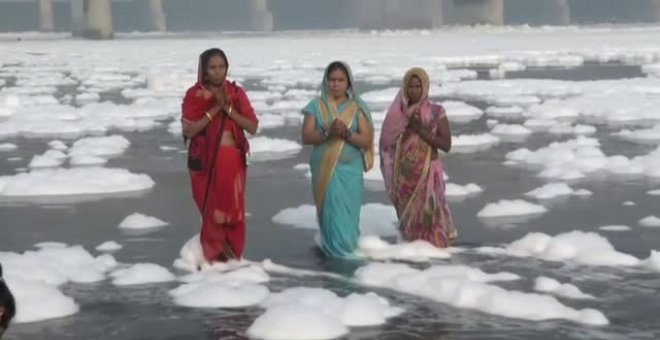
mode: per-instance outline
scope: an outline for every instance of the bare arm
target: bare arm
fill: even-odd
[[[322,132],[317,131],[315,127],[315,117],[309,114],[305,114],[303,122],[302,133],[302,140],[303,144],[308,145],[317,145],[322,143],[326,141],[326,135]]]
[[[200,119],[195,121],[182,120],[182,132],[185,137],[190,138],[195,136],[205,129],[207,125],[212,121],[206,114]],[[219,114],[220,108],[218,105],[214,105],[214,106],[206,112],[213,118]]]
[[[419,128],[417,132],[423,140],[424,139],[433,149],[439,149],[447,153],[451,150],[451,134],[449,122],[446,115],[440,119],[440,125],[438,128],[436,133],[433,133],[431,129],[424,127]]]
[[[249,119],[244,116],[239,112],[232,108],[229,108],[226,112],[232,112],[228,113],[229,117],[235,121],[241,128],[245,130],[252,135],[256,133],[258,129],[258,121],[254,121]]]
[[[345,141],[359,148],[363,149],[367,149],[372,145],[373,141],[373,132],[370,127],[366,117],[361,113],[358,119],[358,132],[349,134]]]

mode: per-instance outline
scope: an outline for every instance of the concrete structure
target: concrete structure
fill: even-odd
[[[111,0],[83,0],[84,26],[82,35],[86,38],[91,39],[112,39],[114,35],[112,13],[112,7]]]
[[[432,28],[441,26],[444,22],[443,0],[356,0],[348,10],[353,14],[352,26],[362,29],[401,29],[424,28]]]
[[[39,0],[39,27],[40,31],[54,31],[54,22],[53,5],[52,0]]]
[[[456,23],[468,25],[483,24],[501,25],[504,24],[504,0],[452,0],[454,20]]]
[[[167,28],[166,23],[166,15],[163,6],[162,0],[149,0],[149,14],[151,18],[152,23],[152,27],[154,31],[165,32]]]
[[[545,12],[545,16],[548,20],[548,24],[559,25],[568,25],[571,23],[570,6],[568,0],[554,0],[553,2],[546,5]]]
[[[82,36],[84,30],[85,24],[84,0],[71,0],[70,4],[71,8],[71,30],[73,36]]]
[[[273,15],[269,9],[267,0],[245,0],[249,2],[249,8],[248,13],[250,25],[251,30],[258,31],[272,31],[274,27],[274,22]]]

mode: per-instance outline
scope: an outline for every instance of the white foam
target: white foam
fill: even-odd
[[[529,233],[524,237],[510,244],[506,249],[506,254],[517,256],[532,256],[551,261],[572,261],[589,265],[608,266],[635,266],[639,264],[639,259],[627,254],[616,251],[606,238],[596,233],[579,231],[575,230],[570,232],[563,233],[553,237],[542,233]]]
[[[495,135],[514,136],[527,136],[533,133],[531,130],[521,125],[511,124],[497,124],[492,128],[491,133]]]
[[[593,126],[581,124],[572,125],[564,124],[559,124],[551,127],[548,132],[552,134],[561,134],[582,135],[586,136],[596,133],[597,129]]]
[[[139,213],[133,213],[122,220],[119,225],[119,228],[128,229],[145,229],[156,228],[166,226],[170,224],[155,217],[149,216]]]
[[[644,218],[639,220],[638,222],[641,226],[648,227],[660,227],[660,218],[659,218],[655,216],[648,216]]]
[[[510,119],[521,119],[523,116],[523,108],[516,106],[500,107],[492,106],[486,109],[485,113],[489,116],[497,118]]]
[[[483,209],[478,212],[477,216],[481,218],[505,217],[510,216],[519,216],[543,214],[548,211],[545,207],[527,202],[522,200],[501,200],[497,202],[487,204]]]
[[[100,137],[93,137],[85,138],[75,141],[69,151],[69,155],[72,157],[93,156],[105,158],[115,157],[122,154],[130,145],[130,141],[124,137],[119,135],[112,135],[114,136]]]
[[[470,183],[464,186],[459,185],[454,183],[446,183],[445,194],[448,197],[461,197],[474,195],[482,192],[483,190],[481,187],[474,183]]]
[[[469,135],[464,135],[452,136],[452,153],[469,153],[483,151],[487,150],[498,144],[500,141],[500,139],[492,134],[486,133],[487,134]]]
[[[598,229],[606,231],[627,231],[631,230],[631,228],[625,225],[608,225],[606,226],[602,226],[598,227]]]
[[[188,307],[203,308],[232,308],[252,306],[258,304],[268,296],[269,292],[268,288],[258,283],[269,281],[268,275],[260,267],[251,267],[247,268],[242,268],[226,273],[221,273],[213,271],[195,274],[187,279],[188,283],[182,285],[168,292],[174,299],[175,304]]]
[[[635,206],[636,204],[635,202],[631,201],[626,201],[621,204],[624,206]]]
[[[267,340],[282,340],[333,339],[341,337],[349,333],[349,329],[335,316],[330,316],[317,310],[317,308],[297,305],[283,305],[269,309],[262,315],[258,317],[248,329],[246,334],[250,337]]]
[[[480,118],[484,114],[482,110],[476,107],[467,104],[463,102],[455,101],[445,101],[440,104],[445,108],[447,115],[448,119],[452,122],[459,123],[463,123],[472,121]]]
[[[660,189],[655,189],[657,190],[653,190],[647,191],[647,194],[653,196],[660,196]]]
[[[109,252],[116,251],[122,249],[123,246],[114,241],[107,241],[94,248],[98,251],[103,252]]]
[[[273,138],[262,136],[257,136],[249,139],[250,145],[250,149],[253,154],[270,152],[283,153],[295,153],[299,152],[303,148],[300,144],[294,141],[283,139],[277,138]]]
[[[390,260],[388,259],[416,262],[425,262],[434,259],[446,259],[451,257],[451,253],[447,250],[438,248],[425,241],[419,240],[408,243],[395,244],[391,244],[381,239],[377,236],[362,236],[359,241],[359,245],[356,253],[360,256],[377,260]]]
[[[650,256],[642,262],[642,266],[648,269],[653,271],[660,272],[660,251],[652,250]]]
[[[131,267],[116,270],[109,275],[113,278],[112,285],[121,286],[146,284],[168,282],[175,280],[175,276],[172,274],[165,268],[159,265],[150,263],[140,263],[129,266]]]
[[[0,252],[0,261],[3,265],[4,275],[16,299],[18,309],[15,322],[31,322],[63,317],[77,313],[79,308],[73,299],[64,295],[57,287],[68,282],[85,283],[98,282],[104,280],[104,273],[116,265],[115,259],[108,255],[100,256],[95,258],[81,246],[70,246],[57,242],[42,242],[38,251],[27,251],[22,254],[7,252]]]
[[[506,281],[519,279],[518,275],[507,273],[487,274],[478,269],[465,266],[449,265],[436,265],[422,271],[403,264],[391,264],[373,263],[356,270],[355,276],[358,282],[369,285],[389,288],[406,293],[423,297],[459,308],[476,310],[505,317],[533,320],[564,319],[587,324],[602,325],[608,324],[607,318],[600,312],[592,309],[576,310],[561,304],[556,298],[545,295],[533,294],[507,290],[487,283],[493,281]]]
[[[342,336],[349,332],[348,327],[367,326],[375,326],[385,324],[387,319],[398,315],[403,311],[399,308],[391,307],[388,301],[373,293],[361,294],[355,293],[343,298],[328,290],[319,288],[295,287],[281,292],[272,294],[261,303],[267,310],[263,315],[257,318],[247,331],[248,336],[263,339],[330,339]],[[305,327],[296,327],[303,323]]]
[[[535,281],[535,286],[534,288],[536,291],[549,293],[563,297],[574,299],[595,299],[595,297],[591,295],[583,293],[577,286],[571,284],[565,283],[561,283],[554,279],[546,277],[538,277]]]
[[[396,227],[398,220],[396,213],[393,207],[377,203],[369,203],[362,206],[360,216],[360,229],[361,235],[366,235],[387,236],[398,235],[398,231]],[[318,230],[318,225],[315,206],[311,205],[302,205],[298,207],[283,209],[272,218],[273,222],[292,226],[297,228]]]
[[[80,307],[72,298],[65,295],[55,287],[39,281],[27,280],[6,275],[7,284],[12,290],[17,307],[15,317],[12,322],[22,323],[34,322],[65,317],[78,313]]]
[[[525,196],[527,196],[542,200],[546,199],[550,199],[562,196],[575,195],[589,196],[591,193],[586,190],[578,192],[574,190],[569,186],[565,183],[559,182],[555,182],[553,183],[548,183],[540,187],[526,193]]]
[[[17,145],[10,143],[0,143],[0,152],[8,152],[16,150],[18,147]]]
[[[28,166],[28,167],[32,169],[55,168],[61,166],[68,156],[61,151],[55,150],[48,150],[42,155],[35,155],[32,159]]]
[[[0,196],[11,197],[45,196],[58,195],[77,195],[108,194],[146,190],[152,188],[155,183],[147,174],[134,174],[124,169],[89,167],[90,168],[54,169],[44,169],[4,177],[4,185],[0,185]]]
[[[68,147],[63,141],[59,140],[53,140],[48,143],[48,144],[51,149],[55,150],[64,151],[68,150]]]
[[[660,143],[660,124],[654,127],[649,129],[645,129],[631,130],[625,129],[613,134],[614,135],[633,142],[644,144],[655,144]]]

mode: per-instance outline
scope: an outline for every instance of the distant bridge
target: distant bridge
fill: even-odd
[[[224,15],[220,21],[237,23],[230,28],[236,30],[270,31],[278,27],[279,21],[305,21],[310,28],[316,28],[314,20],[320,20],[333,14],[321,13],[312,13],[314,7],[331,7],[338,12],[337,19],[344,28],[376,29],[393,28],[433,28],[448,24],[485,24],[500,25],[505,24],[507,7],[524,2],[528,13],[534,11],[542,24],[565,25],[573,22],[572,9],[576,3],[591,2],[594,9],[603,10],[605,1],[587,0],[304,0],[218,0],[210,1],[182,0],[178,2],[167,0],[114,0],[118,3],[140,2],[141,12],[140,17],[147,22],[148,29],[155,31],[167,31],[166,8],[172,16],[183,9],[195,9],[203,12],[204,7],[214,7],[216,12]],[[71,30],[74,35],[92,39],[111,39],[114,34],[112,0],[55,0],[55,2],[70,3]],[[21,0],[21,2],[31,1],[38,4],[39,16],[39,29],[43,31],[52,31],[55,27],[53,0]],[[655,21],[660,20],[660,0],[618,0],[626,3],[626,6],[637,6],[647,19]],[[0,6],[4,2],[18,2],[18,0],[0,0]],[[297,6],[295,12],[284,6]],[[233,13],[233,9],[239,7],[240,11]],[[225,12],[216,8],[229,8]],[[167,1],[167,5],[164,9],[163,1]]]

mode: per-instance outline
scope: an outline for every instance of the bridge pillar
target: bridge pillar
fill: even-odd
[[[654,21],[660,21],[660,0],[650,0],[650,11],[651,19]]]
[[[85,26],[83,32],[83,37],[90,39],[110,39],[114,38],[111,0],[84,0],[83,5]]]
[[[84,0],[70,0],[71,12],[71,28],[73,36],[82,36],[84,29],[85,24],[84,15]]]
[[[274,25],[273,16],[268,7],[268,0],[249,0],[249,7],[250,29],[257,31],[273,31]]]
[[[452,0],[454,14],[458,23],[468,25],[483,24],[502,25],[504,22],[504,0]]]
[[[569,25],[571,22],[570,6],[568,0],[555,0],[548,5],[545,11],[547,19],[550,24],[559,25]]]
[[[40,31],[54,31],[54,24],[53,5],[52,0],[39,0],[39,27]]]
[[[166,32],[166,15],[163,6],[162,0],[149,0],[149,9],[152,25],[153,30],[160,32]]]

